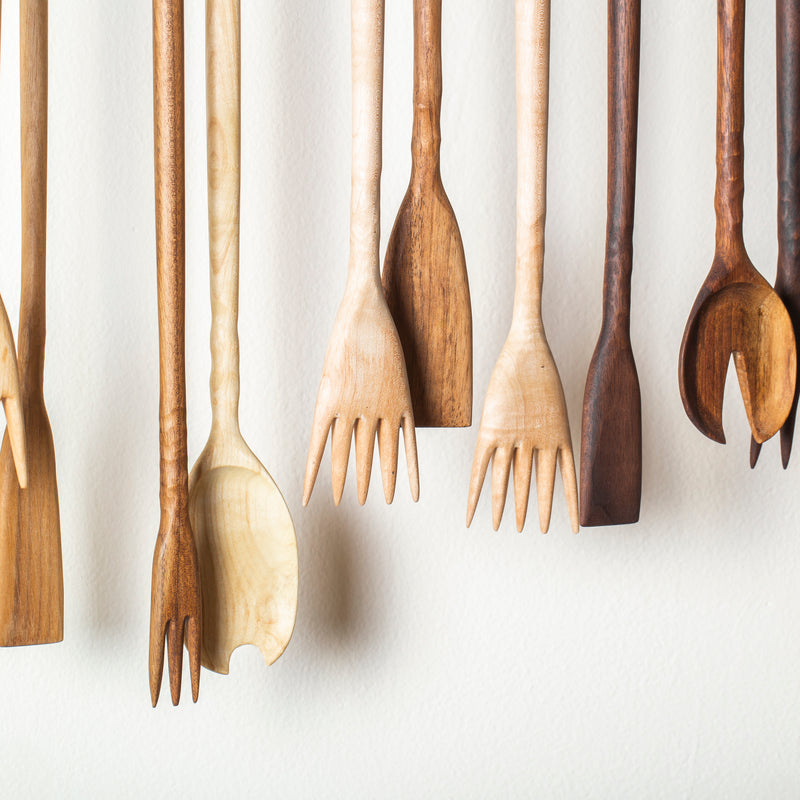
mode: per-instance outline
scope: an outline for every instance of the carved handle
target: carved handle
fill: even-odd
[[[184,309],[185,235],[184,135],[183,34],[183,0],[153,0],[154,61],[155,181],[157,268],[160,372],[160,405],[161,501],[162,513],[182,513],[186,506],[188,491],[185,378]]]
[[[442,71],[441,40],[442,0],[414,0],[414,117],[412,141],[412,161],[415,174],[430,176],[438,173],[439,167],[441,136]]]
[[[212,323],[211,334],[212,371],[210,384],[213,421],[214,425],[238,429],[237,417],[239,397],[239,343],[237,327],[238,316],[241,116],[240,0],[206,0],[207,150]]]
[[[351,0],[352,52],[352,81],[353,87],[352,120],[353,134],[349,281],[373,283],[380,291],[379,247],[380,243],[380,183],[382,164],[382,109],[384,30],[384,0]]]
[[[21,176],[22,250],[21,300],[19,316],[18,357],[21,391],[26,398],[42,397],[46,330],[46,242],[48,89],[48,0],[21,0],[20,11],[21,39],[20,47],[21,69]]]
[[[724,253],[744,250],[742,229],[744,182],[744,143],[743,138],[744,116],[744,87],[743,82],[745,15],[745,0],[718,0],[718,62],[717,95],[717,177],[715,197],[717,252]]]
[[[546,181],[549,81],[550,0],[516,0],[516,91],[517,113],[517,209],[516,282],[513,320],[515,325],[531,325],[541,329],[541,295],[543,275],[544,243],[546,208]]]
[[[637,145],[641,0],[608,0],[608,149],[607,226],[604,283],[604,325],[612,323],[627,331],[629,327],[631,288]]]

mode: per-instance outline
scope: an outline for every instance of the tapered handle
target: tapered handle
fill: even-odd
[[[718,0],[718,65],[717,88],[717,177],[715,197],[716,225],[716,244],[718,253],[735,253],[744,251],[742,227],[744,184],[744,86],[743,82],[745,15],[745,0]]]
[[[211,333],[212,372],[210,381],[213,424],[224,429],[238,429],[239,377],[239,343],[237,326],[238,312],[241,124],[240,0],[206,0],[207,155],[212,326]]]
[[[161,502],[162,510],[181,511],[186,507],[188,487],[185,374],[184,310],[185,250],[184,121],[184,95],[183,0],[153,0],[154,63],[155,180],[158,310],[160,365],[160,406]]]
[[[440,156],[441,134],[442,72],[441,41],[442,0],[414,0],[414,116],[412,140],[412,162],[415,175],[428,177],[438,173]]]
[[[622,325],[623,330],[629,329],[635,197],[638,115],[641,0],[608,0],[608,149],[607,226],[604,284],[604,324]]]
[[[790,292],[796,304],[800,303],[800,215],[800,135],[800,0],[777,0],[777,88],[778,110],[778,274],[777,287],[780,294]]]
[[[384,35],[384,0],[351,0],[352,122],[353,129],[349,281],[360,283],[373,283],[380,289],[379,247],[380,243],[380,184],[382,165],[382,110]]]
[[[517,114],[517,193],[516,280],[514,310],[514,324],[541,326],[541,297],[543,269],[546,207],[546,184],[549,78],[550,0],[516,0],[516,92]]]
[[[48,0],[21,0],[20,8],[21,150],[21,201],[22,231],[21,254],[22,258],[21,299],[19,318],[18,357],[21,390],[24,398],[42,398],[46,328],[46,244],[47,176],[48,78]]]

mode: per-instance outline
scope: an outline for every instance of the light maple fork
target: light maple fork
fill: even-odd
[[[189,514],[197,544],[203,601],[201,664],[209,669],[227,675],[232,651],[243,643],[257,645],[269,665],[282,654],[292,634],[296,613],[298,586],[298,564],[296,536],[290,512],[275,482],[244,441],[238,423],[239,383],[238,299],[241,124],[240,0],[206,0],[207,139],[212,316],[211,348],[212,368],[211,382],[212,428],[206,445],[191,472],[189,482]]]
[[[317,399],[305,476],[303,505],[309,502],[330,430],[333,495],[337,506],[343,494],[352,436],[355,442],[359,503],[365,503],[370,480],[375,439],[377,435],[386,502],[392,502],[395,489],[400,428],[402,427],[412,498],[418,499],[419,485],[414,417],[402,346],[381,287],[379,258],[384,12],[384,0],[351,0],[352,43],[353,121],[350,256],[347,284],[336,318],[325,358]]]
[[[578,531],[578,507],[576,477],[567,410],[561,380],[545,335],[541,314],[546,202],[546,172],[548,104],[550,0],[516,0],[517,145],[518,149],[516,285],[511,329],[490,379],[471,474],[466,525],[471,524],[490,459],[492,463],[493,528],[498,529],[502,516],[513,463],[517,529],[522,530],[526,517],[532,472],[535,463],[540,529],[545,533],[549,528],[557,462],[560,466],[572,528]]]

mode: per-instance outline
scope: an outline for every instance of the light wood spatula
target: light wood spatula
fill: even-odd
[[[20,489],[12,452],[13,439],[6,432],[0,452],[0,641],[1,645],[23,645],[62,641],[64,607],[60,525],[53,439],[44,401],[43,387],[46,320],[46,265],[48,0],[22,0],[20,7],[21,60],[22,271],[19,340],[19,365],[28,477],[27,488]]]
[[[212,323],[211,342],[212,364],[211,382],[212,427],[208,442],[193,468],[189,480],[189,512],[198,550],[203,600],[201,663],[209,669],[227,675],[232,651],[242,644],[256,644],[269,665],[284,651],[294,628],[298,589],[297,545],[291,515],[278,487],[244,441],[238,423],[239,381],[238,301],[241,110],[240,73],[240,0],[206,0],[207,134]]]

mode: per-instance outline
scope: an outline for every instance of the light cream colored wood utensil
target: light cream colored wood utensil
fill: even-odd
[[[57,642],[63,640],[64,597],[59,510],[54,445],[43,392],[46,318],[47,115],[48,101],[48,0],[24,0],[20,3],[22,226],[22,270],[19,339],[19,368],[22,412],[25,422],[25,445],[28,473],[27,488],[21,490],[13,459],[14,439],[19,435],[9,426],[0,449],[0,633],[1,645],[25,645]]]
[[[359,502],[363,504],[367,498],[375,439],[377,433],[386,502],[392,502],[395,489],[399,435],[402,426],[411,492],[415,501],[419,496],[419,484],[414,419],[403,350],[381,287],[379,256],[384,16],[384,0],[351,0],[352,41],[353,128],[350,259],[347,283],[329,342],[318,393],[306,469],[303,504],[310,499],[330,429],[334,502],[338,505],[344,489],[352,434],[355,440]]]
[[[576,479],[567,410],[561,380],[545,335],[541,314],[546,202],[546,172],[548,105],[550,0],[516,0],[516,67],[518,164],[516,289],[511,329],[490,379],[473,463],[468,502],[467,525],[471,524],[490,459],[492,466],[493,527],[498,528],[502,517],[511,468],[513,462],[517,529],[522,530],[525,521],[532,470],[535,461],[540,527],[543,533],[549,528],[557,460],[560,465],[573,530],[578,531],[578,505]]]
[[[201,660],[204,667],[227,675],[232,651],[244,643],[258,646],[268,664],[273,663],[284,650],[293,632],[298,594],[298,561],[295,531],[289,509],[272,478],[246,444],[239,430],[239,345],[237,327],[238,306],[241,96],[240,91],[240,0],[206,0],[207,133],[212,324],[211,341],[212,365],[211,381],[212,427],[208,441],[189,478],[189,512],[198,547],[203,603]]]

